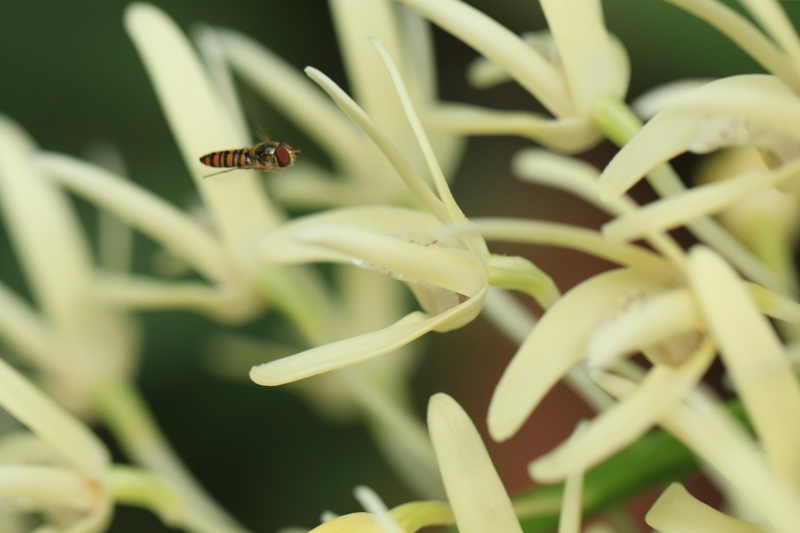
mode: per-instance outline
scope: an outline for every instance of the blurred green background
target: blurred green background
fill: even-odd
[[[314,526],[324,508],[341,514],[359,509],[350,493],[357,483],[375,488],[391,506],[413,498],[375,451],[362,425],[333,425],[321,419],[300,400],[280,389],[266,389],[245,381],[233,383],[211,376],[199,363],[206,335],[219,327],[182,311],[144,314],[145,336],[140,384],[168,438],[200,480],[235,515],[255,531],[273,531],[287,525]],[[128,2],[120,0],[47,1],[36,4],[5,0],[0,21],[0,110],[22,124],[43,148],[80,156],[92,141],[109,140],[124,153],[133,181],[182,206],[194,199],[192,186],[143,68],[122,26],[122,13]],[[632,64],[631,96],[669,80],[687,77],[716,77],[762,70],[719,33],[675,8],[658,0],[612,0],[604,2],[608,27],[627,45]],[[156,0],[187,32],[198,22],[237,29],[263,43],[299,68],[312,64],[346,87],[327,4],[321,0],[229,0],[225,2]],[[511,137],[472,139],[453,190],[467,216],[498,215],[531,217],[596,227],[607,219],[599,212],[564,194],[517,183],[508,172],[508,160],[515,151],[532,143]],[[462,330],[425,339],[429,352],[413,384],[419,415],[423,416],[428,395],[441,390],[450,393],[469,410],[482,432],[489,395],[514,348],[480,319]],[[511,491],[528,484],[522,465],[568,435],[578,414],[587,414],[567,391],[559,388],[518,439],[490,448]],[[499,108],[539,110],[538,104],[513,83],[480,92],[467,87],[463,72],[476,53],[438,29],[435,33],[442,98],[473,102]],[[578,254],[531,247],[497,246],[493,251],[526,255],[555,277],[563,291],[608,265]],[[303,148],[303,156],[325,162],[324,156],[276,111],[245,90],[242,101],[254,124]],[[534,0],[476,0],[471,2],[516,32],[542,29],[546,24]],[[167,531],[151,514],[121,507],[111,532]],[[0,227],[0,279],[27,295],[24,279],[12,255],[6,233]],[[143,238],[137,238],[136,270],[147,272],[154,246]],[[590,160],[602,165],[613,153],[612,146],[604,145],[589,153]],[[279,321],[268,318],[246,328],[253,334],[280,327]],[[88,205],[78,204],[91,232],[95,214]],[[796,21],[800,3],[784,3]],[[564,404],[578,413],[563,413]]]

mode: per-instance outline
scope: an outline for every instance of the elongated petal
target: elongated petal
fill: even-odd
[[[607,367],[612,365],[618,356],[623,356],[660,343],[680,334],[701,331],[705,325],[696,302],[689,290],[684,288],[666,292],[643,301],[641,305],[632,305],[612,321],[600,327],[591,337],[588,361],[591,366]]]
[[[288,117],[301,129],[309,135],[341,169],[359,174],[365,174],[363,151],[371,149],[359,131],[314,84],[309,82],[306,76],[289,65],[281,58],[255,41],[240,33],[225,29],[214,30],[220,38],[228,61],[236,72],[250,85],[270,102],[282,114]]]
[[[97,502],[100,496],[99,488],[92,479],[82,476],[73,469],[52,466],[30,465],[2,465],[0,469],[0,497],[13,500],[17,498],[30,500],[39,508],[50,506],[64,506],[82,512],[90,510]]]
[[[556,116],[568,116],[574,114],[574,109],[570,101],[563,77],[540,55],[531,48],[523,40],[489,17],[460,0],[399,0],[399,2],[418,11],[430,20],[474,48],[482,54],[507,70],[515,80],[533,95]]]
[[[272,386],[287,383],[367,360],[392,351],[407,344],[432,330],[441,330],[451,324],[473,319],[477,316],[486,292],[486,287],[482,291],[463,303],[443,313],[432,317],[420,312],[411,313],[396,323],[382,330],[362,335],[308,350],[292,356],[254,367],[250,373],[250,378],[258,384]]]
[[[509,498],[476,428],[462,408],[448,395],[440,393],[431,397],[428,408],[428,425],[449,500],[460,532],[465,533],[484,533],[490,531],[500,533],[521,533],[521,528],[514,512]]]
[[[337,517],[327,521],[309,532],[318,533],[386,533],[382,527],[378,517],[370,513],[362,512],[349,514]]]
[[[800,40],[797,33],[786,13],[780,6],[780,2],[774,1],[742,0],[742,4],[757,21],[760,25],[781,47],[796,62],[800,62]]]
[[[56,367],[58,363],[50,344],[52,332],[46,325],[42,318],[31,308],[29,304],[9,289],[4,284],[0,283],[0,334],[5,344],[15,351],[19,356],[26,358],[35,365],[52,368]]]
[[[576,364],[585,357],[590,334],[604,315],[625,304],[625,300],[660,291],[664,288],[649,278],[630,270],[615,270],[592,278],[574,288],[547,311],[506,369],[495,391],[489,408],[488,423],[490,433],[496,441],[506,440],[516,432],[546,393]]]
[[[96,292],[108,305],[129,309],[189,309],[207,314],[215,319],[234,324],[252,318],[263,306],[263,301],[255,297],[251,292],[234,288],[209,286],[208,284],[188,281],[164,281],[160,279],[141,276],[112,275],[99,277],[96,282]]]
[[[752,22],[733,8],[718,0],[666,0],[680,7],[712,25],[756,60],[768,71],[780,77],[786,83],[796,91],[800,88],[800,74],[791,58],[784,53]]]
[[[91,305],[85,296],[90,290],[91,254],[76,215],[65,195],[31,166],[29,160],[35,149],[33,141],[10,119],[0,115],[0,211],[36,300],[57,328],[74,335],[85,326],[87,318],[91,321]]]
[[[212,179],[202,179],[210,172],[199,161],[200,157],[210,152],[242,148],[251,144],[246,132],[237,130],[235,121],[227,114],[225,105],[206,73],[191,45],[177,26],[163,11],[149,4],[136,3],[129,6],[125,15],[125,25],[147,69],[170,126],[189,169],[222,234],[234,253],[246,268],[255,267],[254,249],[259,235],[279,223],[284,216],[268,201],[262,186],[254,172],[238,171],[234,176]]]
[[[289,264],[309,262],[350,262],[350,258],[343,253],[296,240],[294,235],[302,231],[331,224],[357,227],[381,233],[414,234],[412,233],[429,234],[440,224],[435,217],[423,211],[387,206],[361,206],[333,210],[294,219],[268,233],[261,241],[261,256],[265,261]]]
[[[604,24],[600,4],[593,0],[542,0],[541,4],[550,30],[556,43],[574,105],[578,114],[586,116],[599,98],[608,97],[624,99],[627,87],[627,73],[618,70],[609,36]]]
[[[468,296],[473,295],[487,285],[488,277],[481,264],[470,251],[451,248],[446,248],[433,244],[413,242],[413,235],[398,237],[343,225],[329,224],[323,226],[316,226],[296,233],[294,238],[307,243],[332,249],[378,270],[398,279],[429,284]]]
[[[743,428],[721,404],[695,390],[687,398],[685,405],[680,405],[671,413],[661,418],[660,425],[723,475],[747,497],[781,533],[793,533],[800,522],[800,501],[795,490],[772,472],[760,449]],[[593,378],[605,390],[616,397],[625,397],[633,393],[638,387],[620,377],[599,372]]]
[[[800,162],[794,162],[786,165],[775,173],[764,171],[749,172],[721,181],[699,186],[680,194],[653,202],[637,211],[624,215],[603,226],[603,233],[611,239],[628,241],[635,240],[653,231],[666,231],[708,215],[716,213],[740,201],[761,191],[768,190],[772,185],[800,177]]]
[[[406,159],[389,139],[363,110],[337,85],[320,71],[308,66],[305,71],[310,78],[320,85],[337,104],[370,138],[375,143],[392,165],[413,195],[418,199],[420,203],[440,220],[444,222],[448,219],[446,209],[427,184],[414,170]]]
[[[660,280],[667,284],[672,284],[678,281],[676,270],[667,262],[657,255],[641,247],[610,241],[594,230],[550,222],[504,218],[474,218],[471,225],[457,228],[463,231],[478,231],[487,239],[493,241],[504,241],[556,246],[578,250],[624,266],[629,266]]]
[[[443,103],[423,114],[423,121],[429,130],[462,135],[518,135],[535,141],[550,149],[570,154],[583,152],[602,140],[602,135],[587,118],[571,116],[551,118],[535,113],[520,111],[507,111],[495,110],[467,104]]]
[[[173,253],[185,260],[204,275],[215,281],[227,281],[236,276],[233,267],[226,259],[225,251],[216,238],[188,215],[157,196],[129,181],[102,168],[69,156],[53,153],[45,153],[36,155],[35,160],[38,166],[48,171],[50,177],[77,194],[109,211],[163,245]]]
[[[0,358],[0,405],[6,410],[74,464],[77,469],[98,480],[103,479],[109,462],[109,456],[105,447],[89,429],[46,395],[36,388]]]
[[[663,416],[671,411],[698,382],[711,364],[716,352],[716,344],[707,340],[691,357],[689,361],[677,368],[658,366],[650,370],[636,391],[617,405],[601,413],[577,435],[531,465],[530,470],[532,477],[538,481],[546,483],[564,479],[574,469],[588,469],[621,450],[646,432]]]
[[[664,109],[678,102],[689,93],[715,80],[712,78],[705,79],[681,79],[661,85],[647,91],[632,101],[631,106],[638,117],[644,120],[648,120]]]
[[[785,162],[796,156],[798,135],[795,126],[800,118],[800,99],[777,78],[763,75],[748,75],[726,78],[710,83],[689,94],[679,102],[658,114],[612,159],[600,178],[603,195],[607,198],[619,196],[653,168],[683,152],[707,153],[725,147],[751,144],[772,150]]]
[[[84,517],[77,523],[71,527],[64,529],[64,533],[100,533],[105,531],[108,527],[113,515],[114,503],[109,497],[99,502],[89,514]]]
[[[757,525],[732,518],[701,502],[695,498],[679,483],[674,483],[665,490],[648,512],[645,519],[648,525],[663,533],[679,533],[687,531],[701,531],[709,533],[767,533],[768,530]]]
[[[800,458],[796,452],[800,447],[800,426],[796,422],[800,417],[800,387],[779,339],[769,322],[761,314],[734,271],[712,251],[703,247],[695,247],[690,254],[690,283],[696,294],[709,328],[720,346],[723,360],[761,440],[769,459],[775,470],[795,482],[800,481]]]

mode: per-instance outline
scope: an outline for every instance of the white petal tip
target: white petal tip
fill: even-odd
[[[259,385],[266,386],[275,386],[283,384],[284,382],[276,378],[269,367],[270,363],[264,363],[264,364],[253,366],[249,372],[249,376],[252,381]]]

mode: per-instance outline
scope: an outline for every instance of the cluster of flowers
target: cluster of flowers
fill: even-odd
[[[697,456],[730,502],[728,515],[704,505],[677,483],[668,488],[647,514],[648,524],[660,531],[795,531],[800,523],[800,388],[792,364],[800,321],[799,284],[792,258],[800,187],[800,38],[774,0],[741,0],[763,30],[718,0],[669,0],[715,26],[761,63],[770,74],[677,84],[654,91],[630,108],[624,102],[630,72],[625,49],[606,29],[597,0],[540,0],[550,29],[519,37],[461,0],[330,0],[355,100],[317,69],[307,67],[303,76],[259,45],[236,32],[206,27],[193,47],[167,15],[149,4],[130,5],[125,26],[138,49],[214,229],[126,179],[113,160],[98,164],[40,150],[12,119],[0,117],[0,210],[39,309],[0,284],[0,336],[18,363],[31,370],[36,386],[0,358],[0,405],[25,426],[0,439],[0,530],[5,532],[92,533],[106,530],[116,502],[150,508],[166,523],[192,533],[242,533],[246,531],[200,488],[166,444],[133,385],[139,332],[131,313],[155,308],[190,309],[227,324],[243,323],[271,307],[291,320],[306,344],[287,357],[284,346],[263,344],[263,360],[249,372],[252,380],[268,387],[290,383],[308,400],[333,413],[357,413],[371,420],[377,442],[424,500],[389,510],[365,487],[356,492],[367,512],[329,518],[317,531],[412,532],[431,525],[455,525],[463,532],[521,532],[520,517],[535,517],[547,506],[512,504],[472,421],[452,398],[441,393],[430,398],[427,431],[407,407],[408,381],[415,355],[410,342],[431,331],[444,332],[465,326],[481,313],[521,346],[493,393],[488,418],[489,433],[498,442],[512,437],[555,383],[564,378],[599,414],[578,427],[571,438],[529,466],[532,479],[544,483],[566,482],[556,505],[561,533],[581,530],[584,473],[628,447],[657,424]],[[522,151],[512,163],[519,178],[572,192],[615,217],[599,231],[540,221],[502,218],[466,219],[447,186],[468,135],[519,134],[548,148]],[[254,171],[239,171],[210,179],[197,158],[208,152],[250,144],[231,71],[280,109],[332,158],[333,171],[304,160],[275,180],[270,199]],[[441,102],[437,98],[428,20],[480,52],[468,75],[474,84],[483,87],[514,79],[553,116]],[[590,278],[562,296],[548,275],[524,258],[491,255],[487,239],[557,245],[602,257],[621,267]],[[133,274],[125,267],[130,230],[141,231],[191,267],[205,281],[176,281]],[[751,434],[701,380],[718,352],[753,429]],[[66,193],[82,197],[119,220],[102,219],[101,264],[96,264]],[[667,162],[684,151],[714,154],[696,186],[687,190]],[[83,421],[100,420],[110,428],[136,467],[112,463],[108,452]],[[623,147],[602,172],[566,155],[586,151],[607,138]],[[643,176],[663,198],[641,207],[624,193]],[[702,243],[684,252],[667,231],[685,225]],[[530,294],[546,311],[538,322],[507,291]],[[333,262],[335,287],[323,281],[311,264]],[[404,315],[404,285],[412,291],[421,309]],[[288,220],[282,208],[312,209],[316,213]],[[647,367],[629,360],[636,353],[645,354]],[[766,317],[778,320],[781,338]]]

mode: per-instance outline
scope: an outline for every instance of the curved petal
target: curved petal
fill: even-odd
[[[317,226],[295,233],[295,238],[304,242],[332,249],[350,258],[357,264],[383,272],[392,277],[413,282],[422,282],[439,287],[467,296],[472,296],[485,286],[488,280],[488,275],[474,254],[466,250],[442,247],[434,241],[419,240],[413,235],[394,236],[344,225],[328,224],[324,226]],[[426,236],[419,236],[423,239],[433,239]]]
[[[687,531],[703,531],[709,533],[768,533],[768,529],[730,517],[696,499],[679,483],[672,483],[661,495],[648,512],[645,518],[648,525],[663,533],[677,533]]]
[[[707,339],[683,366],[676,368],[657,366],[650,370],[636,391],[616,405],[601,413],[594,419],[577,435],[533,463],[529,469],[533,478],[539,482],[548,483],[564,479],[575,468],[589,469],[629,445],[655,424],[661,417],[670,412],[699,381],[710,365],[716,353],[716,345]]]
[[[631,305],[618,317],[597,329],[590,339],[588,361],[589,365],[597,367],[610,367],[617,358],[663,342],[679,334],[703,330],[705,325],[696,302],[689,290],[684,288],[658,294],[644,301],[639,305]]]
[[[428,427],[449,499],[460,533],[483,533],[488,532],[523,533],[503,484],[493,464],[479,433],[465,411],[449,395],[438,393],[431,397],[428,407]]]
[[[324,150],[327,155],[344,171],[360,175],[368,173],[362,151],[371,149],[355,125],[345,117],[325,95],[300,72],[295,70],[282,59],[258,43],[243,34],[227,29],[215,30],[225,50],[227,60],[235,71],[250,85],[263,96],[282,114],[289,118]]]
[[[748,75],[726,78],[710,83],[689,94],[679,102],[659,113],[650,121],[617,154],[602,173],[600,181],[603,198],[613,198],[623,193],[651,169],[685,151],[706,153],[725,147],[751,144],[772,150],[782,161],[788,161],[800,154],[796,124],[800,121],[800,98],[777,78],[764,75]]]
[[[175,23],[160,9],[149,4],[135,3],[128,6],[125,13],[125,26],[145,65],[165,114],[185,161],[204,200],[213,214],[215,222],[236,255],[248,267],[254,266],[252,256],[259,235],[281,222],[283,215],[269,201],[255,172],[241,171],[234,176],[214,179],[202,179],[209,171],[199,161],[200,157],[210,152],[240,148],[250,144],[248,133],[237,130],[235,121],[227,113],[225,104],[217,92],[191,45]]]
[[[501,111],[468,104],[445,103],[436,106],[425,113],[423,119],[426,127],[431,130],[463,135],[517,135],[531,139],[550,149],[569,154],[580,153],[592,147],[602,140],[602,135],[587,118],[570,116],[553,119],[536,113],[517,111]]]
[[[766,451],[769,460],[776,470],[795,482],[800,481],[800,456],[796,453],[800,446],[800,426],[796,422],[800,417],[800,388],[778,336],[768,321],[761,313],[733,269],[711,250],[697,245],[689,254],[689,281],[696,294],[710,331],[720,345],[722,358]]]
[[[629,266],[660,280],[667,285],[676,284],[679,280],[677,270],[661,257],[642,247],[610,241],[594,230],[557,223],[532,220],[495,218],[472,219],[473,225],[455,227],[462,231],[479,231],[487,240],[516,242],[556,246],[578,250],[624,266]]]
[[[616,69],[617,63],[607,30],[604,25],[601,4],[593,0],[540,0],[550,30],[555,40],[570,92],[577,114],[587,116],[598,99],[604,97],[623,99],[627,90],[627,74]]]
[[[423,211],[389,206],[360,206],[362,207],[343,208],[297,218],[271,231],[263,237],[260,246],[261,258],[266,261],[289,264],[312,262],[350,262],[349,256],[330,249],[301,242],[295,239],[296,233],[317,227],[323,227],[330,224],[337,225],[346,225],[380,233],[394,233],[403,234],[412,233],[429,234],[441,224],[434,216]],[[455,241],[448,241],[448,245],[456,245]]]
[[[364,361],[390,352],[411,342],[432,330],[441,331],[454,323],[462,324],[466,321],[474,319],[480,310],[486,291],[485,287],[481,292],[459,305],[441,314],[431,317],[421,312],[414,312],[387,328],[315,348],[291,356],[254,367],[250,373],[251,379],[258,384],[272,386],[288,383]]]
[[[311,530],[310,533],[386,533],[378,517],[370,513],[360,512],[341,516],[331,519]]]
[[[655,201],[636,211],[628,213],[604,225],[602,229],[604,235],[614,240],[627,241],[635,240],[654,231],[666,231],[723,210],[742,200],[762,191],[768,190],[774,185],[800,176],[800,161],[795,161],[784,166],[776,172],[758,171],[747,172],[731,178],[695,187],[682,193]]]
[[[0,465],[0,497],[12,499],[18,498],[30,500],[36,509],[49,506],[64,506],[76,511],[85,512],[90,510],[97,502],[98,496],[98,487],[95,480],[81,475],[72,468],[28,464],[26,465]]]
[[[795,488],[776,475],[767,463],[759,446],[752,440],[743,426],[717,401],[695,390],[688,395],[684,403],[679,405],[659,421],[661,426],[691,449],[699,458],[707,462],[724,476],[758,507],[775,528],[782,533],[793,533],[800,522],[800,506]],[[594,380],[606,391],[616,397],[626,397],[635,392],[638,388],[626,379],[599,371]]]
[[[13,416],[74,464],[77,469],[98,480],[104,479],[110,458],[106,448],[91,431],[63,408],[31,384],[0,358],[0,405]]]
[[[214,281],[227,281],[236,276],[233,267],[226,259],[225,251],[213,234],[204,228],[201,224],[179,209],[130,181],[122,178],[100,167],[69,156],[53,153],[37,154],[34,162],[49,173],[51,178],[68,189],[107,210],[152,238],[179,257],[184,259],[201,273]]]
[[[458,0],[399,0],[399,2],[418,11],[430,20],[474,48],[482,54],[507,70],[515,80],[533,95],[556,116],[569,116],[575,114],[563,77],[542,57],[523,40],[506,28],[476,9]]]
[[[625,305],[626,301],[654,292],[662,291],[664,287],[651,279],[631,270],[623,269],[608,272],[587,280],[570,291],[545,313],[506,369],[495,391],[489,408],[488,425],[490,433],[496,441],[506,440],[516,432],[546,393],[576,364],[585,357],[590,334],[598,324],[610,311]]]

